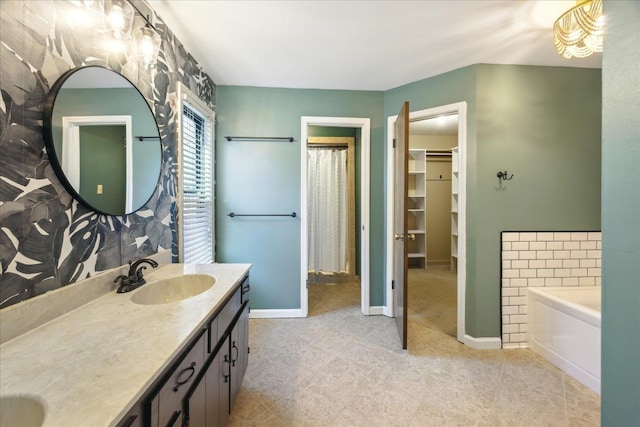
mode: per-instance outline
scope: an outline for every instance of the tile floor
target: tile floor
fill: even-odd
[[[314,285],[309,288],[309,317],[304,319],[250,319],[250,357],[249,366],[230,418],[229,426],[559,426],[598,426],[600,418],[600,397],[528,349],[494,350],[474,350],[455,341],[455,287],[445,268],[430,268],[428,273],[415,269],[410,270],[409,309],[409,350],[401,350],[394,320],[383,316],[364,316],[359,312],[360,297],[358,284]]]

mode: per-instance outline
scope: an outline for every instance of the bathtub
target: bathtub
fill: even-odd
[[[597,286],[579,286],[577,287],[528,287],[527,310],[528,316],[527,334],[528,346],[558,367],[600,395],[601,319],[601,288]]]

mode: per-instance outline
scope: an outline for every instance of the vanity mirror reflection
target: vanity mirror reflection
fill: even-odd
[[[144,206],[155,191],[160,174],[162,157],[161,142],[157,124],[147,101],[131,82],[116,72],[99,66],[87,66],[68,71],[57,80],[46,99],[44,110],[44,137],[50,161],[59,179],[73,197],[87,207],[100,213],[111,215],[122,215],[132,213]]]

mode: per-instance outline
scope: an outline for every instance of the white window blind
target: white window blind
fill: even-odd
[[[183,100],[181,158],[181,217],[182,231],[181,242],[183,263],[199,264],[210,263],[214,262],[214,225],[213,221],[214,205],[213,186],[214,182],[213,171],[213,145],[211,120],[199,112],[197,108]]]

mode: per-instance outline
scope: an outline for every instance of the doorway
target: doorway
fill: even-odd
[[[457,115],[457,130],[456,147],[444,147],[436,144],[424,148],[425,170],[423,187],[426,193],[427,180],[426,171],[427,148],[432,152],[432,158],[435,154],[444,155],[450,151],[452,169],[451,176],[451,206],[449,214],[450,222],[450,248],[451,256],[447,267],[445,258],[439,260],[446,269],[455,271],[455,283],[454,287],[456,295],[455,308],[455,336],[458,341],[465,343],[465,318],[466,260],[465,229],[466,217],[465,213],[466,187],[466,103],[462,102],[409,113],[410,131],[413,123],[427,122],[427,119]],[[394,218],[393,203],[395,191],[392,180],[387,180],[387,276],[385,316],[395,317],[393,302],[394,289],[392,284],[394,267],[393,262],[393,244],[394,240],[393,231],[393,222]],[[387,167],[387,177],[394,176],[393,145],[396,116],[388,118],[387,132],[388,144]],[[424,266],[429,272],[429,265],[427,240],[425,236],[424,243]],[[427,208],[425,204],[424,232],[428,236],[426,213]],[[408,293],[410,302],[412,296]],[[411,231],[420,231],[420,229],[415,229]],[[449,327],[449,334],[453,332]],[[446,276],[446,271],[441,272]]]
[[[455,171],[452,167],[453,151],[458,147],[458,114],[450,114],[411,121],[409,126],[409,232],[415,234],[415,240],[409,242],[408,297],[408,322],[410,329],[417,326],[439,331],[456,338],[457,318],[457,269],[456,256],[452,248],[456,230],[452,230],[452,224],[457,220],[455,211],[457,192],[452,184]]]
[[[301,174],[301,305],[302,317],[308,316],[309,310],[308,274],[309,270],[309,263],[308,256],[309,250],[308,227],[307,219],[308,213],[308,153],[307,144],[309,137],[313,135],[315,127],[341,128],[353,128],[357,134],[355,139],[358,143],[354,144],[354,159],[357,158],[358,169],[355,173],[354,183],[358,188],[360,196],[360,203],[356,205],[359,209],[359,215],[355,215],[354,237],[359,254],[360,298],[362,313],[366,315],[373,314],[381,314],[371,310],[369,306],[369,226],[370,146],[370,118],[309,117],[301,117]],[[358,265],[354,261],[352,265]]]

